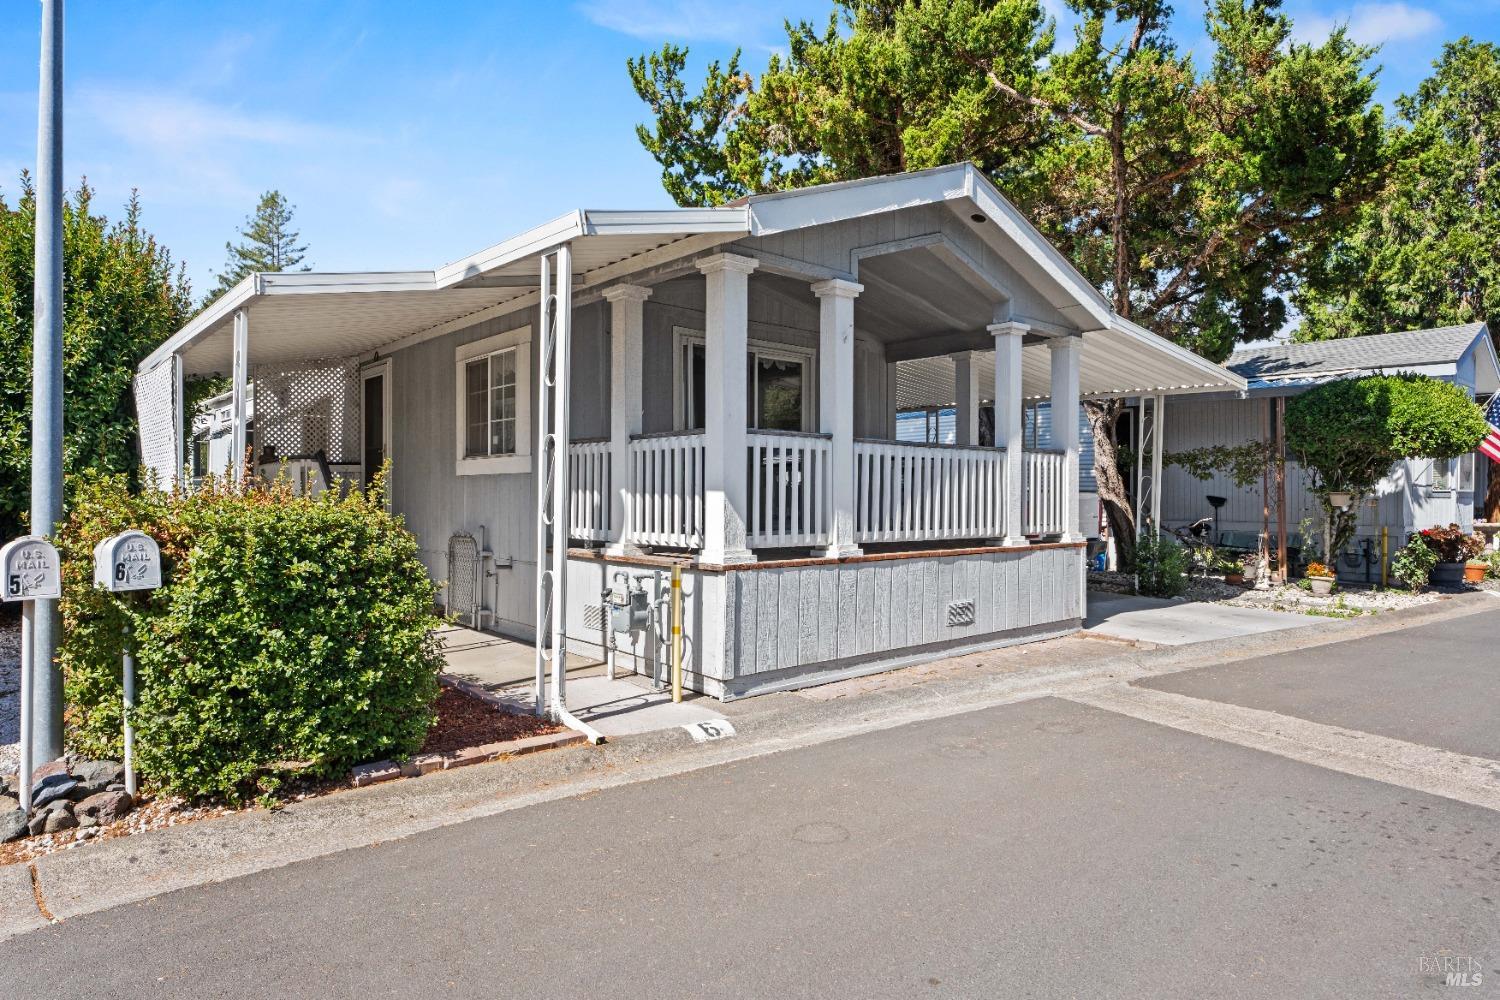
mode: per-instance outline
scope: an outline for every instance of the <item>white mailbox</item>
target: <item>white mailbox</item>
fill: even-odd
[[[154,589],[161,586],[160,548],[153,538],[139,530],[130,530],[105,539],[96,545],[94,552],[95,567],[94,582],[97,587],[113,592],[119,592]]]
[[[40,598],[59,598],[61,594],[59,556],[54,546],[42,537],[29,535],[18,538],[0,547],[0,581],[3,585],[3,592],[0,596],[5,602],[28,601]]]

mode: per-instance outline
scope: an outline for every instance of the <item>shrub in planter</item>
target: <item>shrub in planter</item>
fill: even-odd
[[[285,484],[239,489],[211,481],[191,496],[150,490],[132,497],[120,476],[81,481],[60,543],[64,562],[66,632],[61,654],[65,671],[70,745],[88,756],[119,754],[120,626],[129,623],[135,635],[138,677],[137,756],[141,774],[172,791],[194,796],[238,796],[275,789],[285,772],[332,776],[359,761],[411,754],[419,748],[432,722],[441,658],[433,636],[435,589],[417,555],[415,540],[375,495],[296,497]],[[164,585],[159,591],[120,600],[91,589],[91,549],[99,537],[133,526],[154,535],[163,550]]]
[[[1138,581],[1138,592],[1148,596],[1171,597],[1180,595],[1187,587],[1186,573],[1190,559],[1183,547],[1174,540],[1164,537],[1156,537],[1154,533],[1144,533],[1137,541],[1134,556],[1134,568]]]
[[[1438,561],[1438,553],[1418,534],[1412,534],[1403,548],[1396,553],[1392,560],[1391,569],[1393,577],[1411,591],[1419,592],[1427,585],[1429,576]]]

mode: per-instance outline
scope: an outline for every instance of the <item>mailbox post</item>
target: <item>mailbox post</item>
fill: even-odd
[[[160,552],[156,541],[141,531],[130,530],[100,541],[94,551],[94,586],[109,592],[118,593],[157,589],[161,584]],[[123,696],[124,759],[126,791],[133,799],[137,795],[134,765],[134,730],[132,716],[135,705],[134,664],[131,629],[128,621],[123,630],[122,680]]]
[[[15,539],[0,548],[0,598],[7,602],[22,602],[20,702],[20,739],[19,794],[21,807],[29,811],[31,802],[33,762],[32,739],[35,713],[33,703],[35,656],[35,600],[40,599],[57,599],[61,596],[59,556],[53,545],[42,537],[31,535]]]

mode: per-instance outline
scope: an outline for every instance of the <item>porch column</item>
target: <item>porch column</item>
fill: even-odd
[[[696,262],[706,279],[705,333],[705,512],[704,541],[698,561],[705,564],[728,564],[754,561],[754,557],[747,547],[747,418],[748,277],[758,264],[757,259],[723,252]]]
[[[611,305],[610,483],[609,518],[611,543],[606,550],[608,554],[617,555],[639,552],[629,536],[634,500],[630,478],[630,443],[632,436],[641,433],[643,425],[643,304],[652,291],[642,286],[620,285],[608,289],[602,294]]]
[[[244,481],[246,465],[248,402],[248,312],[241,308],[234,313],[232,339],[232,426],[230,466],[232,482],[238,484]]]
[[[964,446],[974,446],[979,444],[979,413],[981,393],[976,352],[964,351],[952,355],[954,364],[956,416],[955,427],[955,443]]]
[[[1064,453],[1063,491],[1064,513],[1062,542],[1075,542],[1082,538],[1079,523],[1079,411],[1081,336],[1056,337],[1049,341],[1051,386],[1050,396],[1052,446]]]
[[[863,289],[863,285],[843,279],[829,279],[810,286],[820,302],[819,379],[819,430],[832,436],[829,489],[830,540],[827,549],[820,554],[830,559],[861,554],[855,542],[854,395],[854,300]]]
[[[991,324],[987,329],[995,337],[995,444],[1004,448],[1004,518],[1005,532],[1000,544],[1008,546],[1023,546],[1028,543],[1022,529],[1023,463],[1023,433],[1022,352],[1024,336],[1029,329],[1027,324],[1015,322]]]

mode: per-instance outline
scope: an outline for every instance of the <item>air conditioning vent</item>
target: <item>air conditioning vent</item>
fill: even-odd
[[[952,627],[974,626],[976,620],[974,601],[970,600],[951,602],[947,607],[947,626]]]

